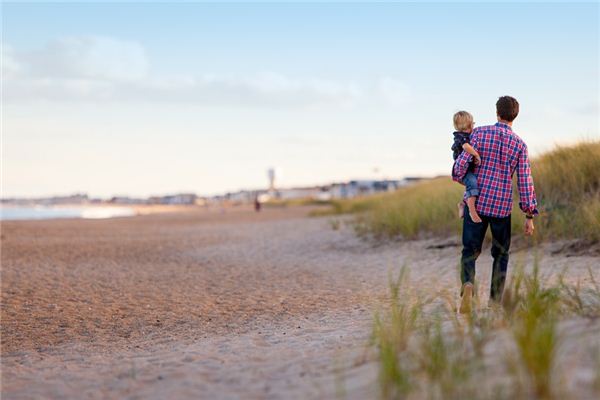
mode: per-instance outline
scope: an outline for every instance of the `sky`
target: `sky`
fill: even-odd
[[[513,130],[527,142],[532,157],[555,146],[585,139],[599,139],[599,35],[600,7],[597,2],[473,3],[310,3],[78,2],[46,3],[2,2],[2,197],[34,197],[85,192],[94,197],[137,196],[183,192],[211,195],[242,189],[267,188],[267,168],[276,167],[278,187],[321,184],[352,179],[395,178],[449,174],[451,168],[452,114],[460,109],[473,113],[477,126],[495,123],[495,102],[500,95],[513,95],[522,105]]]

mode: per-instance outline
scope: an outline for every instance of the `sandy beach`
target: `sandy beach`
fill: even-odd
[[[331,218],[308,218],[309,207],[269,208],[260,213],[242,207],[223,210],[203,210],[100,220],[71,219],[38,221],[8,221],[2,223],[2,399],[55,398],[300,398],[372,398],[377,396],[377,365],[368,344],[374,312],[386,297],[390,270],[396,272],[404,265],[410,269],[411,283],[430,293],[457,294],[459,238],[420,240],[379,245],[357,238],[350,226],[331,224]],[[598,255],[565,250],[560,242],[538,249],[544,274],[553,275],[568,267],[568,281],[587,280],[587,268],[599,265]],[[600,323],[571,321],[564,327],[578,343],[599,341]],[[478,264],[482,303],[486,303],[491,261],[488,244]],[[512,256],[512,263],[533,264],[534,252],[524,246]],[[569,385],[590,381],[589,371],[583,370]]]

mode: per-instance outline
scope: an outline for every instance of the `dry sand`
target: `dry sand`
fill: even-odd
[[[329,218],[306,218],[309,208],[264,209],[259,215],[246,208],[211,211],[197,211],[99,220],[12,221],[2,223],[2,398],[210,398],[372,398],[377,395],[376,368],[368,343],[373,313],[387,293],[388,272],[408,265],[412,283],[432,294],[443,290],[455,295],[459,249],[456,240],[424,240],[375,246],[357,238],[347,225],[334,231]],[[544,273],[553,275],[569,265],[569,280],[586,279],[587,267],[598,265],[598,256],[551,254],[556,244],[542,248]],[[478,277],[482,282],[482,297],[484,302],[491,263],[487,247],[478,264]],[[571,332],[581,331],[596,338],[598,323],[583,327],[575,320]],[[514,254],[512,260],[532,264],[532,253],[524,250]],[[591,379],[585,370],[573,379],[570,386]]]

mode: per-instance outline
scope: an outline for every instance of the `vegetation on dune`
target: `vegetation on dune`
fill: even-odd
[[[290,199],[278,199],[274,198],[262,203],[263,206],[269,208],[281,208],[297,206],[316,206],[329,205],[329,202],[327,201],[320,200],[308,198]]]
[[[378,238],[389,237],[398,237],[415,238],[420,235],[443,234],[459,231],[460,225],[457,215],[457,205],[462,197],[463,188],[446,177],[442,177],[420,183],[405,188],[381,198],[379,202],[365,213],[357,217],[356,224],[357,231],[361,234],[371,234]]]
[[[464,317],[457,316],[454,307],[434,307],[434,303],[445,296],[439,293],[427,300],[409,284],[405,269],[391,285],[389,300],[385,312],[376,314],[371,341],[377,351],[381,396],[386,399],[409,398],[444,399],[448,398],[495,399],[533,398],[541,399],[573,398],[564,382],[576,366],[572,365],[568,370],[560,367],[560,352],[563,336],[559,328],[562,319],[585,318],[592,321],[600,316],[600,287],[595,284],[583,291],[565,284],[561,278],[554,285],[541,278],[536,266],[531,274],[519,269],[510,282],[504,304],[484,309],[474,307],[472,313]],[[587,395],[600,395],[600,387],[593,381],[586,386],[579,385],[578,390]]]
[[[600,241],[600,141],[582,142],[574,146],[566,147],[560,147],[539,157],[532,161],[532,171],[541,212],[540,227],[544,234],[551,237],[583,237],[592,240]]]
[[[600,141],[586,141],[570,147],[559,147],[532,160],[532,172],[539,205],[540,215],[536,220],[537,236],[542,238],[583,238],[593,241],[600,241]],[[446,176],[421,182],[392,193],[354,199],[330,201],[331,208],[326,211],[320,211],[318,215],[329,214],[356,213],[356,228],[359,233],[372,235],[377,238],[415,238],[428,235],[441,235],[460,232],[461,222],[457,217],[457,204],[462,197],[463,187]],[[524,215],[520,212],[513,212],[513,232],[521,232],[524,222]],[[514,210],[518,211],[518,192],[515,185],[514,195],[515,199]]]

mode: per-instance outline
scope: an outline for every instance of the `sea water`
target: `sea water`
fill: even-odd
[[[0,207],[0,220],[25,220],[46,219],[69,218],[76,218],[97,219],[137,215],[133,208],[125,207],[101,206],[45,206],[6,206],[4,205]]]

